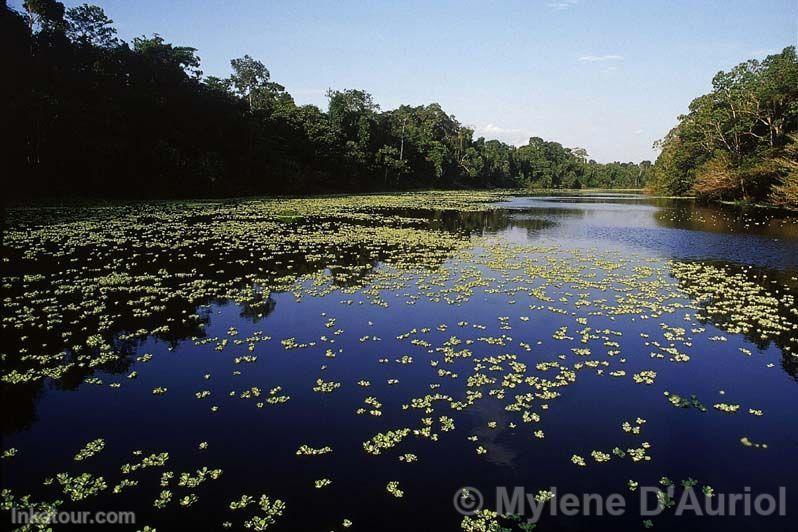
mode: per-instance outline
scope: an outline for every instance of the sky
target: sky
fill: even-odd
[[[403,104],[418,105],[436,102],[479,135],[518,145],[535,136],[584,149],[599,162],[656,159],[652,144],[668,132],[693,98],[710,90],[713,74],[751,58],[761,58],[796,43],[798,32],[798,0],[481,0],[425,1],[139,0],[94,0],[114,22],[122,39],[159,32],[168,42],[196,47],[206,75],[228,76],[230,59],[248,54],[266,64],[273,80],[284,85],[299,104],[314,104],[326,110],[325,90],[355,88],[368,90],[385,111]],[[68,7],[84,2],[65,1]]]

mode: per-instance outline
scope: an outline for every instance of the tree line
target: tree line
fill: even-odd
[[[265,64],[247,55],[232,60],[230,77],[204,76],[196,48],[171,44],[158,34],[135,38],[129,43],[118,38],[112,22],[99,6],[83,5],[68,9],[55,0],[25,0],[19,13],[0,0],[0,35],[8,58],[5,102],[10,132],[6,165],[20,193],[29,196],[102,196],[139,197],[311,193],[337,191],[399,190],[416,188],[559,187],[643,187],[653,171],[651,162],[601,164],[589,159],[586,151],[533,137],[526,145],[517,147],[480,137],[435,103],[382,111],[371,95],[363,90],[329,90],[327,111],[312,105],[298,105],[284,87],[273,80]]]
[[[779,53],[770,55],[763,60],[749,60],[728,71],[721,71],[712,79],[712,91],[693,100],[687,114],[680,116],[677,125],[659,143],[661,153],[657,159],[650,187],[657,192],[679,195],[694,193],[702,198],[767,202],[786,207],[798,208],[798,65],[795,46],[789,46]]]

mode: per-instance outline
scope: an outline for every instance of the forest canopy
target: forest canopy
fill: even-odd
[[[646,184],[653,170],[649,161],[601,164],[589,159],[587,151],[532,137],[526,145],[517,147],[480,137],[435,103],[383,111],[366,90],[328,90],[328,110],[297,104],[284,87],[272,79],[266,64],[247,55],[231,60],[229,77],[204,76],[196,48],[170,43],[158,34],[138,37],[127,43],[118,38],[113,23],[99,6],[85,5],[67,9],[54,0],[26,0],[18,13],[2,1],[0,8],[0,38],[10,54],[9,70],[17,73],[7,81],[5,103],[11,137],[7,144],[9,174],[23,196],[73,196],[140,197],[266,194],[302,194],[336,191],[397,190],[419,188],[565,187],[640,188]]]
[[[694,193],[699,196],[714,199],[764,201],[787,207],[798,208],[798,65],[795,46],[789,46],[779,53],[770,55],[761,61],[750,59],[727,72],[721,71],[712,79],[712,91],[693,100],[687,114],[680,116],[678,123],[659,144],[662,150],[655,164],[654,178],[650,185],[655,192],[679,195]]]

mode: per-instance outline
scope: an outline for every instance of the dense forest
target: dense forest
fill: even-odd
[[[435,103],[383,111],[368,92],[360,90],[329,90],[327,111],[312,105],[298,106],[283,86],[273,80],[265,64],[246,55],[231,61],[231,74],[226,78],[204,76],[196,48],[171,44],[158,34],[123,43],[103,9],[88,4],[68,9],[54,0],[26,0],[18,12],[0,0],[0,37],[9,62],[4,99],[8,129],[6,169],[23,196],[101,196],[138,197],[308,193],[422,188],[557,187],[643,187],[654,169],[650,162],[601,164],[589,159],[587,151],[534,137],[518,148],[496,140],[474,139],[474,133]]]
[[[728,72],[720,71],[712,80],[712,91],[693,100],[686,115],[680,116],[678,123],[659,144],[662,150],[655,164],[654,177],[649,185],[656,192],[679,195],[692,193],[705,198],[767,202],[786,207],[798,208],[798,64],[795,47],[790,45],[780,53],[769,56],[762,61],[750,60],[735,67]]]

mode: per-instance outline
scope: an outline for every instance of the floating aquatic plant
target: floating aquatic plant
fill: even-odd
[[[67,473],[59,473],[55,477],[61,486],[64,494],[70,497],[71,501],[79,501],[91,496],[96,495],[108,487],[103,477],[95,477],[88,473],[72,476]]]
[[[399,485],[398,481],[389,481],[386,487],[387,492],[395,497],[399,498],[403,497],[404,493],[403,491],[399,489]]]
[[[432,228],[417,215],[393,214],[395,208],[486,210],[485,201],[499,197],[488,191],[471,197],[459,193],[113,206],[70,213],[82,220],[68,221],[39,211],[34,218],[15,211],[3,245],[14,255],[14,270],[4,277],[3,328],[12,332],[13,343],[2,355],[1,380],[10,387],[76,378],[94,394],[152,392],[160,405],[180,404],[185,393],[217,404],[190,402],[212,423],[225,423],[231,414],[266,416],[246,421],[276,426],[274,438],[284,442],[287,433],[273,420],[296,405],[282,388],[269,380],[284,377],[278,358],[286,355],[302,370],[297,388],[286,386],[308,410],[307,429],[314,426],[313,400],[330,417],[363,414],[351,435],[375,434],[361,444],[369,460],[418,462],[408,438],[439,446],[478,415],[474,430],[449,440],[471,453],[503,456],[493,437],[521,438],[534,450],[532,438],[558,440],[561,424],[546,421],[563,413],[560,404],[575,382],[593,378],[622,387],[629,375],[636,384],[651,385],[671,377],[665,365],[689,366],[709,341],[758,361],[753,352],[767,354],[749,341],[778,339],[788,357],[795,334],[794,298],[776,285],[759,285],[720,266],[693,264],[594,250],[565,249],[557,245],[515,245],[494,236],[472,236]],[[221,470],[177,460],[186,471],[158,471],[149,485],[141,469],[167,467],[168,453],[137,453],[111,492],[142,491],[161,510],[175,497],[177,506],[191,508],[198,498],[190,491],[221,475]],[[259,328],[269,311],[267,299],[284,297],[292,303],[327,296],[341,310],[314,315],[278,344],[262,331],[250,332],[248,322],[212,323],[205,316],[218,301],[233,301]],[[159,378],[161,350],[145,347],[151,339],[176,353],[188,348],[175,340],[193,336],[187,347],[209,352],[229,367],[223,372],[200,367],[187,388]],[[598,463],[627,459],[650,462],[650,443],[627,443],[608,452],[593,449],[588,458]],[[70,496],[97,494],[106,489],[101,477],[66,476],[50,480]],[[246,519],[245,527],[259,531],[274,525],[285,504],[262,496],[259,513]],[[406,305],[422,310],[409,316],[420,320],[395,331],[382,311]],[[463,519],[466,530],[499,530],[501,516],[484,512]],[[664,393],[674,407],[708,410],[696,397]],[[88,442],[74,458],[81,463],[104,449],[104,439]],[[498,303],[501,315],[473,315],[467,304]],[[641,434],[645,420],[623,422],[624,440]],[[253,510],[257,499],[245,495],[229,504],[232,510]],[[301,445],[298,456],[331,454],[332,448]],[[718,402],[716,409],[733,414],[741,406]],[[208,456],[204,440],[186,454]],[[188,442],[199,442],[208,427],[201,424]],[[587,459],[573,454],[572,463],[585,467]],[[741,445],[767,448],[744,437]],[[761,417],[765,411],[747,407],[748,414]],[[153,353],[127,353],[127,345]],[[313,483],[320,488],[330,484],[323,477]],[[346,253],[356,253],[357,261],[344,260]],[[358,309],[369,309],[367,323]],[[614,321],[623,332],[606,328]],[[213,502],[200,491],[203,505]],[[549,500],[543,489],[535,499]],[[644,385],[635,393],[652,393]],[[393,480],[393,495],[402,491]]]
[[[319,455],[327,454],[332,452],[332,447],[326,446],[319,448],[314,448],[304,444],[299,447],[300,448],[296,451],[296,455],[302,455],[306,456]]]
[[[103,450],[105,446],[105,441],[101,438],[99,438],[94,440],[87,443],[74,457],[74,461],[82,461],[98,453]]]

